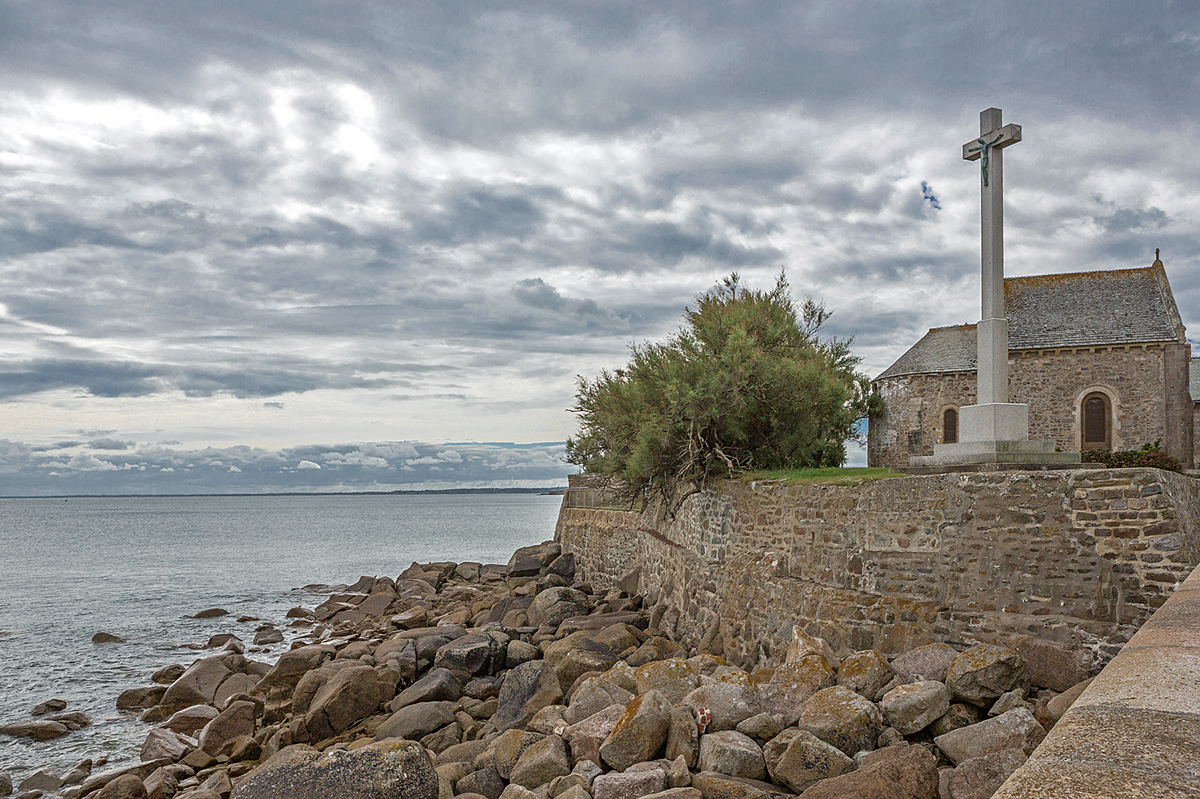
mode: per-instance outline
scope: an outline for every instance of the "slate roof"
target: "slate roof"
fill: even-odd
[[[1183,327],[1161,261],[1151,266],[1133,269],[1005,278],[1005,306],[1009,324],[1010,350],[1041,349],[1184,341]],[[932,329],[876,379],[912,374],[968,371],[976,369],[975,324]],[[1200,385],[1192,384],[1192,396],[1198,396]]]

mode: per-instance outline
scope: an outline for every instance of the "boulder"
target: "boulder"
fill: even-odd
[[[629,702],[611,732],[600,746],[600,755],[607,764],[617,770],[623,770],[635,763],[654,759],[665,743],[670,724],[671,705],[661,693],[652,690],[637,696]]]
[[[134,775],[139,781],[143,780],[157,769],[164,766],[169,765],[170,761],[164,759],[140,763],[135,763],[117,767],[97,774],[92,774],[79,785],[77,796],[85,796],[106,786],[111,782],[127,775]]]
[[[224,708],[234,696],[251,694],[259,681],[259,677],[248,673],[234,673],[222,682],[213,697],[213,704],[220,709]]]
[[[851,689],[868,699],[873,699],[880,689],[892,679],[894,672],[887,660],[881,653],[873,650],[864,650],[849,656],[841,664],[837,672],[837,684]]]
[[[713,772],[702,772],[692,777],[692,786],[700,791],[703,799],[788,799],[795,796],[790,791],[767,782],[730,776]]]
[[[84,728],[91,724],[91,719],[84,713],[80,711],[72,711],[70,712],[58,713],[50,715],[44,717],[44,720],[58,723],[65,726],[72,731]]]
[[[626,659],[630,666],[639,667],[651,662],[685,655],[685,650],[681,645],[665,637],[659,636],[652,636],[640,645],[637,650]]]
[[[33,707],[30,711],[30,715],[37,717],[66,710],[67,704],[66,700],[60,698],[52,698]]]
[[[518,759],[510,773],[510,782],[531,789],[547,784],[554,778],[567,775],[571,772],[571,765],[566,745],[561,737],[551,734],[527,748]]]
[[[989,799],[1012,774],[1026,762],[1028,756],[1022,749],[1010,748],[979,757],[964,761],[953,770],[948,786],[951,799]]]
[[[199,748],[210,755],[216,757],[228,743],[243,735],[253,736],[255,731],[256,705],[251,701],[234,701],[223,711],[203,728],[198,737]]]
[[[584,615],[588,612],[587,596],[580,591],[567,587],[552,587],[538,593],[526,611],[529,626],[557,628],[561,622],[569,618]]]
[[[143,761],[150,761],[164,758],[173,761],[178,761],[190,751],[198,746],[198,741],[194,738],[161,728],[157,728],[150,731],[143,743],[139,757]]]
[[[220,713],[216,708],[205,704],[198,704],[175,712],[161,727],[172,732],[190,736],[202,729],[207,724]]]
[[[158,684],[168,686],[180,677],[186,670],[182,664],[171,664],[155,671],[151,676],[151,682]]]
[[[699,734],[695,714],[689,706],[676,706],[671,709],[670,724],[665,752],[665,756],[673,761],[681,758],[687,768],[692,769],[696,767],[698,761],[699,745]]]
[[[1026,677],[1035,685],[1061,692],[1088,678],[1093,656],[1087,650],[1072,648],[1060,643],[1034,637],[1026,637],[1018,641],[1016,650],[1027,668]]]
[[[562,718],[569,724],[574,724],[614,704],[618,704],[624,707],[635,695],[602,676],[584,679],[571,697],[570,703]]]
[[[516,729],[506,731],[496,738],[489,747],[491,751],[491,762],[503,779],[509,780],[513,768],[525,751],[546,737],[545,735]]]
[[[942,716],[949,710],[951,697],[950,692],[943,683],[935,681],[924,681],[899,686],[886,693],[880,703],[880,708],[888,723],[902,735],[911,735],[923,729]]]
[[[390,738],[417,740],[455,721],[456,702],[425,702],[404,707],[394,713],[377,728],[375,737],[378,742]]]
[[[931,680],[945,683],[947,671],[952,660],[959,654],[957,650],[947,644],[941,643],[934,643],[916,648],[893,659],[891,663],[892,670],[903,683]]]
[[[255,692],[264,695],[270,695],[273,689],[282,696],[290,697],[304,674],[319,667],[325,662],[332,659],[335,655],[331,646],[307,646],[290,650],[281,654],[277,662],[256,685]]]
[[[778,736],[784,729],[782,718],[778,715],[764,712],[751,717],[738,724],[736,730],[756,740],[764,743]]]
[[[859,751],[874,749],[877,739],[884,726],[883,716],[876,705],[848,688],[840,685],[820,690],[810,698],[807,707],[797,722],[800,729],[808,730],[822,740],[834,746],[851,757]]]
[[[835,672],[839,669],[840,662],[828,642],[821,638],[810,635],[796,626],[793,630],[793,636],[788,648],[785,659],[786,663],[797,662],[810,655],[817,655],[823,658],[830,670]]]
[[[766,778],[767,772],[762,749],[748,736],[735,730],[724,730],[700,736],[699,755],[699,768],[703,771],[711,771],[738,777],[761,780]]]
[[[1028,756],[1046,735],[1045,729],[1036,720],[1028,708],[1017,708],[996,717],[934,737],[934,743],[956,765],[968,760],[1012,748],[1020,749]]]
[[[131,773],[116,778],[106,784],[96,795],[96,799],[148,799],[148,793],[141,779]]]
[[[0,725],[0,734],[37,741],[44,741],[56,739],[67,735],[71,732],[70,728],[63,724],[43,719],[41,720],[22,721],[4,725]]]
[[[768,682],[759,687],[765,711],[780,715],[786,727],[794,725],[806,706],[810,696],[825,688],[831,687],[836,683],[834,673],[827,666],[823,657],[810,655],[795,662],[785,664],[774,670]]]
[[[419,744],[406,740],[385,740],[353,750],[331,750],[321,753],[307,746],[290,746],[283,749],[238,783],[230,799],[367,799],[438,799],[439,781],[431,758]]]
[[[169,799],[178,793],[179,778],[175,773],[164,768],[159,768],[147,777],[143,783],[148,795],[148,799]]]
[[[103,632],[97,632],[92,638],[93,644],[115,644],[126,643],[127,639],[119,635]]]
[[[225,664],[223,656],[218,655],[196,661],[174,682],[168,687],[159,703],[167,714],[197,704],[212,704],[217,691],[223,681],[233,673]]]
[[[506,636],[484,632],[476,632],[454,639],[440,646],[434,655],[433,664],[434,669],[446,669],[461,677],[464,682],[476,676],[491,674],[504,668],[508,641]]]
[[[209,609],[203,610],[191,616],[192,619],[210,619],[229,615],[229,611],[221,608],[213,608]]]
[[[698,668],[692,663],[682,658],[670,658],[670,659],[648,663],[635,669],[634,676],[637,686],[637,693],[643,693],[649,690],[656,690],[665,696],[672,705],[680,704],[686,695],[700,685]]]
[[[343,668],[330,678],[316,693],[305,716],[305,725],[314,740],[321,740],[339,734],[361,720],[375,713],[383,702],[389,699],[392,686],[382,681],[379,672],[370,666],[363,665]]]
[[[280,630],[273,628],[257,631],[252,641],[255,646],[264,646],[276,643],[281,643],[284,639],[283,634]]]
[[[388,703],[388,709],[394,712],[403,707],[421,702],[440,701],[456,701],[463,696],[463,685],[448,668],[434,668],[424,676],[402,691]]]
[[[854,761],[839,749],[821,740],[809,731],[789,728],[764,746],[764,758],[768,772],[773,782],[783,785],[799,793],[821,780],[840,775],[854,769]]]
[[[821,781],[804,791],[802,799],[939,799],[939,776],[936,758],[924,747],[917,745],[898,745],[867,753],[858,769]]]
[[[616,654],[606,646],[593,640],[585,630],[572,634],[547,646],[544,653],[544,661],[554,669],[559,681],[561,692],[565,695],[577,678],[590,671],[604,672],[617,661]]]
[[[495,768],[487,767],[475,771],[460,779],[455,788],[458,796],[476,795],[483,796],[489,799],[499,799],[505,787],[505,782]]]
[[[603,762],[600,752],[600,747],[615,727],[618,721],[624,715],[625,707],[613,705],[580,722],[569,726],[562,734],[564,739],[570,746],[573,762],[577,765],[585,760],[598,764]]]
[[[559,703],[563,696],[560,680],[551,663],[546,660],[533,660],[511,669],[506,676],[500,690],[498,707],[491,719],[491,724],[500,732],[527,724],[539,710],[546,706]]]
[[[39,770],[21,780],[17,787],[20,792],[32,791],[55,792],[59,790],[63,785],[64,781],[58,777],[43,770]]]
[[[593,779],[591,792],[593,799],[635,799],[660,792],[666,787],[666,773],[657,768],[623,773],[613,773],[601,774]]]
[[[1057,722],[1092,682],[1092,677],[1076,684],[1049,700],[1046,705],[1047,715],[1052,722]]]
[[[984,705],[1010,690],[1023,678],[1025,670],[1024,664],[1017,652],[1009,648],[987,644],[979,644],[957,655],[950,663],[944,682],[955,697],[977,705]]]
[[[711,717],[705,732],[732,730],[741,722],[764,711],[772,710],[764,700],[757,684],[744,671],[734,671],[713,679],[690,692],[683,698],[683,703],[696,711],[703,707],[710,709]]]
[[[164,685],[151,686],[128,689],[119,694],[116,703],[117,710],[124,710],[147,709],[160,703],[167,689]]]
[[[12,795],[13,787],[11,775],[6,772],[0,772],[0,797]]]

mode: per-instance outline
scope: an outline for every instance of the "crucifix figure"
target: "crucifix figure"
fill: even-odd
[[[1021,141],[1021,126],[1013,124],[1002,125],[1002,111],[996,108],[989,108],[980,114],[980,137],[963,145],[963,159],[981,161],[981,210],[982,232],[981,265],[982,287],[981,320],[977,326],[978,359],[977,364],[978,404],[1008,403],[1008,328],[1004,304],[1003,241],[1003,148]]]

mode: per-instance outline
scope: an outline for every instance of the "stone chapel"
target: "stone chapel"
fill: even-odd
[[[1200,419],[1200,363],[1195,364],[1195,378],[1184,328],[1158,251],[1153,265],[1143,268],[1004,278],[1005,314],[1009,321],[1010,401],[1029,405],[1029,438],[1054,442],[1060,450],[1086,452],[1090,449],[1128,450],[1159,441],[1163,449],[1189,468],[1195,463],[1193,428]],[[884,467],[908,467],[910,455],[933,455],[935,444],[958,442],[958,408],[976,403],[976,328],[974,324],[929,329],[927,334],[872,382],[883,401],[883,411],[868,421],[868,465]]]

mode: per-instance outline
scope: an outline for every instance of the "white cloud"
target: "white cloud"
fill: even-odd
[[[321,469],[321,465],[309,460],[303,460],[295,467],[299,470],[317,470]]]

